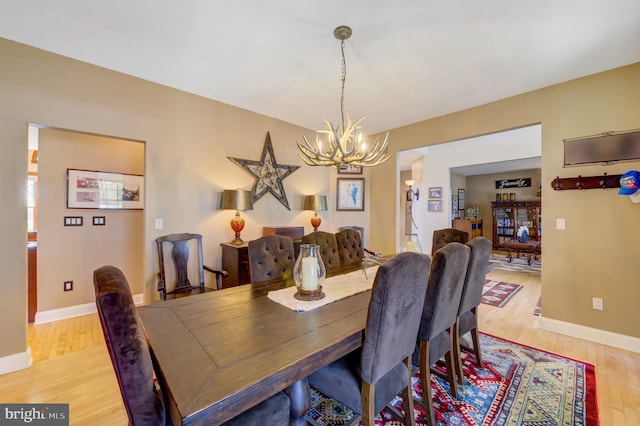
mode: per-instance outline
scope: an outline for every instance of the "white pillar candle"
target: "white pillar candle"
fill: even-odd
[[[410,240],[411,241],[407,241],[406,246],[406,251],[409,252],[415,252],[416,250],[416,244],[415,242]]]
[[[318,289],[318,263],[316,257],[306,257],[302,259],[302,289],[309,291],[314,291]]]

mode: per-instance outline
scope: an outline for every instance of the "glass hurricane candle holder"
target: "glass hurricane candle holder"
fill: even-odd
[[[413,252],[422,253],[422,247],[418,238],[418,235],[414,233],[409,234],[405,234],[403,244],[400,249],[400,252]]]
[[[300,252],[293,269],[293,276],[297,287],[297,291],[294,297],[300,300],[316,300],[324,298],[326,296],[322,291],[322,284],[326,275],[325,267],[320,255],[319,249],[319,245],[313,244],[302,244],[300,247]]]

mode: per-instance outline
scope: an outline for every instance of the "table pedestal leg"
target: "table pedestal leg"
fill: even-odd
[[[310,390],[308,382],[306,378],[305,378],[294,383],[284,391],[290,399],[290,421],[289,425],[296,426],[307,426],[305,416],[311,404]]]

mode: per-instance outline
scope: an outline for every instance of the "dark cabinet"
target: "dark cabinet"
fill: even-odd
[[[250,283],[250,272],[248,250],[248,243],[246,242],[240,245],[235,245],[228,243],[222,243],[222,269],[228,271],[228,276],[222,279],[222,287],[226,288]]]

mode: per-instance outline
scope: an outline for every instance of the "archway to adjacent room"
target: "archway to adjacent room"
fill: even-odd
[[[70,208],[68,202],[67,169],[75,169],[144,175],[145,142],[38,125],[30,124],[28,128],[29,161],[37,157],[36,167],[30,167],[28,180],[38,183],[27,185],[33,193],[32,200],[36,203],[29,203],[30,217],[28,221],[30,250],[36,253],[29,267],[29,320],[41,323],[85,314],[94,309],[92,271],[103,264],[114,264],[125,270],[133,283],[142,283],[144,217],[143,210],[88,208]]]

